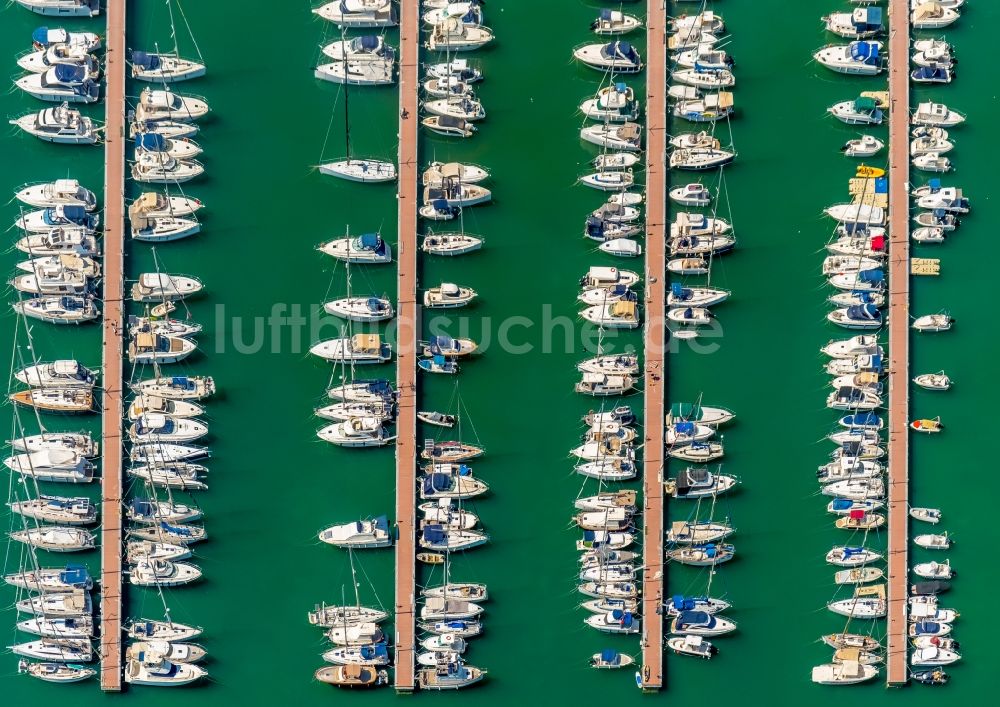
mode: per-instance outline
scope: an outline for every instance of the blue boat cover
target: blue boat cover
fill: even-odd
[[[135,147],[157,152],[166,150],[167,144],[167,138],[157,133],[138,133],[135,138]]]
[[[69,564],[59,575],[60,581],[67,584],[85,584],[89,582],[91,577],[87,568],[83,565]]]
[[[452,486],[452,479],[451,475],[444,473],[433,473],[424,477],[423,484],[423,491],[426,493],[433,493],[450,490]]]
[[[635,52],[630,43],[622,41],[617,41],[617,50],[619,54],[631,60],[635,57]]]
[[[606,9],[602,8],[600,11],[600,19],[606,21],[611,19],[612,13],[612,9]]]
[[[616,91],[620,93],[625,93],[627,90],[627,85],[623,82],[616,82],[615,87]]]
[[[596,536],[595,531],[585,530],[583,533],[583,540],[587,542],[593,541]]]
[[[442,351],[458,351],[460,348],[456,340],[449,336],[443,335],[432,337],[428,345],[433,349],[435,348]]]
[[[855,555],[861,554],[865,551],[863,547],[844,547],[844,554],[845,558],[849,558]]]
[[[587,218],[586,226],[587,236],[596,236],[601,237],[603,236],[605,223],[600,217],[591,216]]]
[[[861,60],[867,64],[875,64],[879,56],[877,43],[869,42],[855,42],[850,45],[852,59]]]
[[[833,500],[832,505],[833,510],[838,511],[848,510],[854,506],[854,502],[848,499],[842,499],[838,498]]]
[[[370,297],[367,301],[367,306],[369,310],[374,312],[381,311],[382,307],[382,300],[377,297]]]
[[[378,517],[373,520],[373,525],[374,529],[383,531],[388,532],[389,528],[388,520],[386,514]]]
[[[619,653],[613,649],[603,649],[600,654],[600,658],[601,662],[606,663],[618,663]]]
[[[456,620],[444,622],[444,626],[450,629],[457,630],[463,630],[467,628],[469,624],[465,621]]]
[[[135,498],[131,500],[130,507],[134,514],[140,516],[152,516],[155,510],[155,506],[150,502],[144,499]]]
[[[860,320],[877,321],[882,319],[878,308],[871,304],[864,304],[851,306],[847,308],[847,317],[853,320]]]
[[[449,209],[449,202],[445,199],[434,199],[431,203],[431,205],[435,210],[440,211],[445,211]]]
[[[918,634],[922,633],[935,634],[940,630],[940,624],[936,622],[925,621],[920,621],[915,624],[915,632]]]
[[[87,68],[81,65],[63,64],[57,64],[54,68],[55,75],[57,80],[64,83],[78,83],[86,80]]]
[[[941,187],[941,180],[938,178],[933,178],[928,181],[928,185],[931,189],[932,193],[938,191]]]
[[[362,248],[374,249],[382,242],[378,233],[367,233],[361,235],[358,240]]]
[[[674,428],[678,434],[689,435],[693,434],[695,431],[695,423],[686,421],[675,423]]]
[[[695,600],[691,598],[687,598],[682,595],[674,595],[672,598],[672,604],[673,608],[679,611],[689,611],[695,608]]]
[[[447,367],[447,360],[443,355],[439,354],[435,354],[432,358],[434,365],[441,367]]]
[[[62,215],[68,220],[78,223],[85,221],[88,217],[86,210],[83,206],[72,205],[62,206]],[[47,211],[54,214],[55,210],[50,208]]]
[[[165,522],[161,521],[159,525],[162,530],[171,534],[183,537],[190,537],[194,534],[191,528],[176,526],[171,525]]]
[[[150,70],[155,70],[160,68],[162,62],[160,56],[149,54],[143,51],[133,51],[131,60],[133,64],[138,66],[143,69]]]
[[[683,300],[685,299],[689,299],[692,292],[689,288],[684,288],[680,283],[671,283],[671,293],[675,298]]]
[[[379,37],[375,35],[365,35],[358,38],[359,40],[359,46],[364,50],[370,51],[376,49],[379,44]]]
[[[678,627],[685,627],[691,625],[709,625],[711,617],[707,612],[699,611],[682,611],[677,618]]]
[[[872,412],[865,413],[862,413],[850,415],[843,417],[841,421],[843,424],[851,426],[870,426],[880,424],[881,418],[876,414]]]
[[[187,377],[171,377],[171,387],[179,387],[186,390],[194,390],[196,386],[194,382]]]
[[[362,658],[366,660],[383,659],[387,657],[387,647],[383,642],[371,645],[365,645],[360,648],[360,654]]]
[[[888,178],[884,176],[875,178],[875,193],[888,193]]]
[[[875,269],[873,270],[865,270],[858,273],[858,280],[861,282],[878,283],[884,281],[884,273],[879,269]]]
[[[43,26],[35,29],[32,33],[32,41],[36,43],[44,45],[48,44],[49,27]]]
[[[882,23],[882,8],[876,7],[870,7],[866,9],[867,15],[867,23],[869,27],[874,28],[880,27]]]
[[[459,464],[458,475],[461,476],[470,476],[472,471],[470,466],[463,464]]]
[[[423,539],[427,542],[436,545],[447,542],[447,533],[442,525],[436,524],[428,525],[423,528]]]

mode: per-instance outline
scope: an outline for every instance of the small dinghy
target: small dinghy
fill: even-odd
[[[436,426],[451,428],[457,421],[457,416],[438,412],[418,411],[417,418],[424,423]]]
[[[910,423],[910,428],[918,432],[932,434],[939,433],[944,429],[939,417],[933,419],[919,419],[915,420]]]
[[[916,671],[911,673],[910,677],[915,681],[921,684],[934,686],[947,684],[951,677],[943,670],[936,669],[934,670]]]
[[[913,542],[918,546],[926,549],[945,550],[951,548],[951,539],[947,532],[942,534],[926,534],[918,535],[913,538]]]
[[[911,518],[932,524],[936,524],[940,522],[942,515],[941,510],[933,508],[914,507],[909,510],[909,514]]]

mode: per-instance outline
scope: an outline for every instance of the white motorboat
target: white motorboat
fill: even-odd
[[[202,633],[203,629],[169,621],[157,621],[145,619],[140,619],[126,625],[124,629],[130,638],[138,640],[163,640],[173,642],[189,640],[198,636]]]
[[[874,619],[884,617],[887,612],[885,599],[877,597],[873,598],[853,598],[830,602],[826,607],[833,613],[855,619]]]
[[[717,652],[718,649],[700,635],[687,635],[671,637],[667,639],[666,645],[677,654],[682,655],[688,655],[708,659],[712,658]]]
[[[310,353],[331,361],[348,361],[354,364],[372,364],[385,363],[391,359],[392,351],[390,345],[382,340],[381,336],[374,334],[356,334],[349,338],[338,338],[322,341],[310,347]]]
[[[136,155],[136,161],[132,164],[131,171],[132,178],[137,182],[157,184],[177,184],[187,182],[204,174],[204,166],[195,160],[173,158],[166,153],[137,150]]]
[[[635,301],[619,301],[613,303],[597,305],[586,308],[581,313],[582,318],[603,328],[620,329],[633,329],[639,327],[639,316]]]
[[[917,520],[933,524],[939,523],[942,515],[940,510],[932,508],[912,507],[909,512],[910,517]]]
[[[931,1],[913,5],[910,15],[910,21],[913,29],[938,29],[949,26],[958,20],[960,16],[956,10],[945,6],[938,2]]]
[[[837,204],[824,209],[824,213],[840,223],[857,224],[866,224],[872,226],[884,226],[886,218],[885,210],[881,207],[865,204],[855,204]]]
[[[682,499],[687,498],[694,499],[717,496],[732,489],[738,482],[735,477],[711,473],[707,469],[695,467],[687,467],[679,474],[677,478],[666,482],[667,492],[674,498]]]
[[[881,34],[884,28],[882,21],[882,7],[865,7],[856,8],[849,12],[835,12],[821,18],[826,30],[838,36],[855,40],[868,38]]]
[[[39,15],[63,17],[97,17],[100,13],[100,0],[16,0],[17,3],[26,9]]]
[[[468,305],[477,295],[476,291],[471,288],[463,287],[453,283],[443,283],[437,287],[430,288],[424,292],[423,298],[424,306],[430,308],[454,308]]]
[[[371,296],[373,297],[353,297],[343,298],[327,302],[323,305],[324,311],[332,315],[341,317],[352,321],[365,322],[375,322],[390,319],[394,316],[394,311],[389,299]]]
[[[862,683],[874,679],[880,673],[877,667],[873,665],[863,664],[857,661],[845,661],[838,663],[830,663],[814,666],[811,675],[812,682],[824,685],[850,685]]]
[[[422,174],[422,185],[427,186],[440,186],[447,180],[460,183],[465,185],[476,184],[489,178],[490,174],[487,169],[474,165],[455,162],[446,163],[438,162],[432,162]]]
[[[494,40],[494,32],[487,27],[475,24],[469,24],[457,17],[448,17],[431,28],[431,34],[425,44],[426,48],[432,51],[438,51],[451,53],[478,50]]]
[[[389,85],[394,82],[394,62],[387,60],[368,60],[359,61],[339,61],[318,65],[314,71],[314,78],[334,83],[364,86]]]
[[[851,500],[883,500],[885,496],[885,484],[882,478],[848,478],[846,479],[825,485],[821,490],[822,495]]]
[[[159,303],[177,300],[194,295],[203,290],[203,283],[192,277],[155,272],[157,273],[140,273],[138,280],[131,288],[131,297],[133,302],[148,303]]]
[[[885,143],[871,135],[863,135],[862,137],[850,140],[840,149],[847,157],[872,157],[883,149]]]
[[[881,559],[882,555],[863,547],[844,546],[846,547],[835,547],[826,554],[826,562],[837,566],[852,568],[860,567],[868,565]]]
[[[432,78],[426,79],[422,85],[423,90],[428,96],[436,98],[454,98],[467,97],[472,99],[476,99],[476,94],[473,88],[464,82],[452,77],[445,78]]]
[[[641,620],[630,612],[616,609],[602,614],[593,614],[584,619],[585,624],[602,632],[624,634],[639,634],[641,625]]]
[[[186,418],[176,418],[160,413],[149,412],[141,414],[128,428],[128,435],[132,442],[138,444],[152,442],[160,442],[179,443],[193,441],[208,434],[208,426],[197,420]]]
[[[343,28],[371,28],[395,26],[398,22],[397,12],[391,0],[333,0],[312,11],[324,19],[334,23]]]
[[[695,123],[712,122],[726,118],[734,113],[734,95],[726,90],[714,93],[710,93],[698,98],[679,100],[674,104],[672,111],[673,116]]]
[[[171,139],[192,138],[200,132],[199,126],[190,122],[182,122],[177,120],[159,119],[147,119],[142,121],[134,120],[129,124],[129,136],[133,138],[140,134],[156,134]]]
[[[920,577],[930,579],[951,579],[955,574],[951,568],[950,561],[946,561],[942,563],[932,562],[921,563],[914,565],[912,569],[915,574]]]
[[[588,67],[602,71],[610,71],[617,74],[637,73],[643,69],[643,65],[640,55],[630,43],[622,40],[616,40],[605,44],[589,44],[578,47],[573,51],[573,56]]]
[[[58,106],[44,109],[36,113],[32,113],[10,120],[11,124],[44,141],[60,144],[96,144],[100,139],[101,128],[94,124],[90,117],[84,116],[77,110],[69,108],[68,103],[64,103]]]
[[[631,206],[624,206],[616,202],[608,201],[590,214],[592,217],[603,222],[612,223],[631,223],[637,221],[640,217],[641,213],[639,209]]]
[[[675,169],[697,171],[701,171],[727,165],[735,159],[736,153],[726,150],[711,148],[695,148],[691,149],[677,149],[670,153],[670,167]]]
[[[860,304],[836,309],[828,313],[827,320],[843,328],[859,330],[877,329],[881,327],[883,323],[881,312],[874,304]]]
[[[203,117],[209,112],[209,105],[203,100],[196,97],[177,94],[170,91],[153,89],[147,87],[140,92],[136,108],[135,117],[138,122],[151,121],[172,121],[187,123]]]
[[[682,69],[692,69],[696,70],[700,67],[702,71],[706,70],[715,71],[729,71],[733,64],[733,60],[725,51],[715,49],[713,42],[705,42],[694,48],[671,55],[670,60]]]
[[[425,25],[435,26],[449,17],[459,17],[464,22],[475,25],[483,23],[483,13],[480,0],[469,0],[454,2],[447,0],[429,0],[431,1],[422,3],[424,8],[429,9],[420,18]]]
[[[9,537],[14,541],[23,543],[32,547],[50,552],[72,552],[89,550],[95,548],[95,540],[92,533],[81,528],[65,526],[41,526],[37,528],[10,532]]]
[[[101,97],[101,85],[91,77],[86,64],[57,64],[41,74],[28,74],[16,80],[13,84],[29,95],[43,101],[50,101],[54,103],[96,103]]]
[[[320,541],[339,547],[361,549],[389,547],[392,543],[392,537],[386,516],[381,516],[373,519],[363,520],[332,526],[323,530],[319,535]]]
[[[604,122],[627,122],[637,120],[641,112],[641,104],[636,98],[634,90],[624,83],[618,82],[601,88],[594,97],[583,102],[580,106],[580,111],[588,118]]]
[[[911,325],[914,330],[922,332],[941,332],[950,330],[955,320],[950,315],[941,313],[921,316],[916,318]]]
[[[206,67],[202,63],[180,57],[175,54],[132,50],[130,59],[131,77],[136,80],[160,84],[173,83],[200,77],[206,73]]]
[[[933,152],[918,155],[912,158],[911,163],[918,170],[936,173],[945,173],[951,171],[951,160],[946,157],[942,157],[939,153]]]
[[[83,297],[77,296],[48,295],[20,301],[12,304],[14,311],[24,316],[55,324],[76,324],[93,320],[99,317],[100,313],[96,306],[94,298],[88,295]]]
[[[199,662],[207,655],[207,651],[201,646],[191,643],[175,643],[160,639],[159,640],[141,641],[130,644],[126,651],[126,660],[142,660],[145,655],[157,655],[174,663],[192,663]]]
[[[877,125],[883,123],[884,113],[874,98],[866,97],[860,97],[853,100],[837,103],[827,109],[828,112],[842,122],[851,125]]]
[[[449,116],[470,122],[485,119],[486,112],[480,101],[467,95],[465,96],[441,98],[424,102],[423,107],[426,112],[439,116]]]
[[[60,228],[82,228],[89,235],[94,233],[100,222],[100,217],[96,214],[88,213],[84,207],[72,205],[59,205],[24,213],[15,221],[14,225],[30,233],[44,233]]]
[[[931,646],[924,648],[918,648],[911,653],[910,660],[910,666],[939,666],[948,665],[956,662],[961,659],[961,655],[954,651],[935,646]]]
[[[482,71],[471,63],[466,59],[453,59],[448,62],[427,65],[425,68],[428,77],[438,79],[456,79],[468,84],[476,83],[484,79]]]
[[[913,381],[916,385],[929,390],[948,390],[951,385],[951,379],[943,371],[936,373],[922,374],[915,377]]]
[[[441,182],[440,186],[425,186],[423,190],[423,205],[433,205],[437,208],[468,207],[488,203],[492,198],[492,191],[478,184],[464,184],[457,180],[446,179]],[[434,203],[439,201],[445,201],[443,205]]]
[[[598,17],[590,25],[591,29],[595,34],[602,35],[619,35],[628,33],[642,26],[641,20],[636,17],[628,15],[616,10],[606,9],[601,9]]]
[[[207,676],[205,669],[199,666],[188,663],[172,662],[165,657],[155,652],[144,652],[141,660],[133,659],[127,661],[124,671],[124,678],[126,683],[134,685],[161,686],[176,686],[190,684]]]
[[[911,116],[911,124],[918,126],[946,127],[954,127],[964,122],[966,117],[949,109],[947,105],[933,102],[920,102]]]
[[[383,426],[381,418],[376,417],[351,417],[346,420],[337,422],[320,429],[316,435],[323,440],[339,446],[352,448],[384,446],[395,442],[396,436],[388,433]]]
[[[335,258],[353,263],[386,263],[391,262],[392,258],[391,248],[381,237],[379,233],[366,233],[356,237],[348,237],[336,239],[323,244],[319,248],[322,252]]]
[[[347,62],[386,61],[391,62],[395,61],[395,49],[386,42],[384,38],[378,35],[363,35],[358,37],[336,41],[322,47],[322,53],[334,61]]]
[[[202,148],[195,142],[187,138],[168,137],[155,132],[149,132],[137,131],[134,137],[135,146],[137,151],[141,150],[146,152],[160,154],[177,159],[192,159],[203,152]]]
[[[636,382],[631,375],[596,373],[585,372],[580,381],[575,384],[575,392],[595,396],[604,396],[621,395],[633,389]]]
[[[699,183],[690,183],[670,190],[669,195],[670,199],[679,204],[685,206],[708,206],[711,202],[711,194],[708,189]]]
[[[709,325],[714,317],[709,309],[701,307],[679,307],[681,308],[670,309],[667,313],[667,320],[680,325],[696,327]]]
[[[876,581],[884,578],[885,574],[881,568],[863,567],[837,571],[834,575],[834,583],[840,585],[854,585],[863,584]]]
[[[425,253],[448,256],[456,256],[479,250],[484,242],[482,238],[463,233],[447,233],[435,234],[431,233],[424,237],[421,248]]]
[[[691,635],[708,637],[718,636],[733,632],[737,629],[736,623],[722,616],[704,611],[680,611],[672,620],[670,624],[670,633],[677,635]]]
[[[951,213],[966,214],[970,209],[969,200],[965,198],[961,188],[948,188],[938,187],[932,192],[918,195],[916,205],[920,208],[933,210],[938,209]]]
[[[471,137],[477,130],[475,125],[463,119],[452,116],[435,116],[429,116],[421,120],[421,124],[436,134],[447,136],[467,138]]]
[[[620,374],[634,375],[639,372],[638,356],[632,354],[613,354],[597,356],[577,363],[577,370],[581,372]]]
[[[32,31],[32,47],[37,50],[43,50],[55,45],[64,45],[74,49],[82,49],[88,52],[93,52],[101,48],[101,37],[97,33],[89,32],[70,32],[64,28],[41,26]]]
[[[834,45],[828,46],[816,52],[813,56],[816,61],[832,71],[850,75],[864,75],[871,76],[876,75],[882,71],[884,67],[881,55],[882,43],[877,41],[855,41],[845,45]]]
[[[960,221],[956,215],[942,210],[935,210],[933,211],[926,211],[917,213],[912,220],[920,226],[930,229],[939,229],[944,232],[954,231],[960,224]]]
[[[84,188],[76,179],[59,179],[52,182],[29,184],[20,189],[15,195],[16,199],[36,209],[46,209],[61,206],[83,207],[88,212],[95,210],[98,205],[96,195],[91,190]]]
[[[912,62],[919,67],[935,68],[937,67],[952,68],[956,61],[953,55],[951,44],[944,40],[930,39],[922,39],[913,42],[913,49],[914,53],[911,58]]]

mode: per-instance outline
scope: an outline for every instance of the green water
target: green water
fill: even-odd
[[[949,33],[962,59],[955,85],[915,92],[939,97],[971,116],[970,124],[954,131],[956,174],[946,180],[964,187],[975,207],[958,234],[932,254],[943,259],[943,276],[915,282],[914,313],[949,309],[959,322],[954,332],[914,338],[914,373],[946,369],[957,382],[950,393],[914,392],[913,415],[941,416],[949,429],[939,437],[913,439],[913,502],[942,507],[957,544],[949,555],[961,576],[943,604],[963,612],[955,631],[965,655],[945,693],[918,687],[884,693],[880,682],[845,693],[810,685],[809,668],[829,658],[815,638],[844,624],[822,607],[835,593],[822,553],[848,536],[833,530],[812,475],[832,446],[821,440],[835,417],[822,407],[827,388],[817,347],[841,333],[825,323],[819,252],[832,227],[820,209],[844,198],[852,165],[835,150],[856,131],[824,116],[825,107],[883,82],[837,77],[809,62],[810,52],[827,42],[817,18],[840,3],[751,4],[718,3],[729,27],[739,84],[732,131],[739,158],[725,173],[739,250],[717,263],[713,283],[734,290],[734,299],[717,309],[725,333],[712,356],[681,349],[670,361],[670,399],[726,405],[740,417],[725,433],[726,471],[743,479],[741,490],[719,504],[737,527],[737,559],[717,571],[712,590],[732,600],[740,631],[717,641],[722,653],[711,663],[667,656],[664,699],[831,704],[856,697],[928,704],[939,696],[984,701],[990,693],[984,666],[995,620],[988,604],[994,572],[978,559],[991,548],[983,524],[996,484],[977,443],[990,409],[989,373],[997,336],[981,313],[992,262],[980,255],[998,214],[986,191],[993,174],[986,126],[996,101],[985,79],[990,46],[982,40],[1000,12],[977,3]],[[211,430],[210,491],[197,494],[212,539],[196,550],[204,581],[166,594],[174,619],[204,626],[211,682],[179,693],[135,688],[127,694],[154,704],[273,703],[293,694],[302,705],[344,700],[391,703],[392,692],[350,696],[310,680],[325,644],[304,613],[318,600],[337,601],[350,577],[345,555],[314,540],[323,525],[394,509],[393,452],[336,450],[313,437],[330,367],[304,353],[312,339],[284,330],[255,354],[240,353],[232,335],[238,325],[251,345],[255,318],[269,317],[276,302],[303,312],[343,292],[343,275],[313,245],[345,232],[378,229],[394,244],[396,211],[393,187],[352,186],[320,176],[310,166],[342,154],[342,104],[337,87],[312,80],[319,44],[336,39],[336,30],[310,14],[307,2],[264,9],[219,2],[184,4],[210,73],[178,90],[207,96],[214,110],[199,136],[208,173],[186,190],[205,201],[202,235],[157,249],[163,270],[200,276],[207,292],[191,303],[191,316],[205,325],[199,354],[175,369],[215,375],[221,393],[207,402]],[[640,699],[630,672],[600,673],[587,668],[587,657],[606,645],[637,654],[638,640],[607,638],[581,625],[569,502],[582,491],[565,453],[579,439],[579,418],[593,403],[571,393],[581,343],[544,350],[543,312],[575,321],[575,281],[589,265],[611,262],[580,237],[584,219],[602,197],[572,183],[595,151],[579,142],[577,105],[595,89],[600,75],[570,62],[570,48],[589,39],[587,25],[599,5],[575,0],[550,5],[520,1],[487,5],[487,21],[500,39],[479,57],[488,79],[477,88],[490,116],[472,141],[423,140],[423,158],[459,159],[491,168],[494,204],[468,211],[466,229],[486,236],[484,251],[455,260],[424,260],[420,281],[429,286],[446,279],[473,286],[482,294],[469,316],[469,335],[481,341],[517,314],[536,323],[510,332],[533,351],[518,356],[494,346],[462,370],[461,396],[488,455],[474,465],[494,492],[474,506],[493,542],[456,562],[454,578],[489,583],[487,631],[468,651],[469,662],[490,669],[488,682],[455,698],[493,704]],[[97,190],[101,183],[101,150],[47,145],[7,132],[0,139],[2,188],[71,174]],[[353,146],[360,154],[394,155],[397,105],[394,89],[362,89],[351,93]],[[71,696],[85,702],[102,700],[95,683],[57,688],[15,675],[16,658],[8,655],[0,669],[2,695],[28,702]],[[32,330],[37,356],[100,360],[96,327],[63,332],[37,324]],[[162,2],[130,3],[130,47],[170,44]],[[361,557],[363,600],[392,606],[392,552]],[[45,21],[10,7],[0,20],[0,43],[12,56],[26,47],[30,29]],[[354,287],[395,296],[392,267],[356,269]],[[454,395],[454,380],[422,380],[421,409],[445,409]],[[669,567],[668,592],[703,591],[705,571]],[[157,594],[138,589],[128,593],[129,616],[162,614]],[[0,114],[18,115],[41,105],[13,92],[0,97]],[[150,248],[129,247],[129,275],[154,268]],[[9,350],[15,319],[7,313],[0,350]],[[691,509],[673,503],[670,518],[683,519]],[[640,343],[635,333],[619,336],[623,345]],[[2,218],[14,220],[17,206],[8,205]],[[9,609],[0,618],[9,627],[16,617]],[[193,51],[181,26],[182,51]],[[330,325],[314,338],[337,335]]]

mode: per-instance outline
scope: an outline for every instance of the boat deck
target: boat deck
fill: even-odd
[[[123,353],[124,235],[125,102],[125,66],[126,0],[107,0],[105,120],[105,230],[104,234],[102,350],[103,375],[102,418],[102,500],[100,603],[100,686],[103,691],[120,691],[122,687],[122,504]]]
[[[889,424],[888,463],[889,485],[888,508],[888,629],[887,682],[889,686],[905,684],[908,678],[907,662],[908,520],[908,469],[910,282],[909,197],[909,3],[905,0],[889,0],[889,81],[890,95],[889,128],[889,229],[890,240],[889,290]]]
[[[396,455],[396,519],[398,534],[395,550],[395,687],[397,691],[409,692],[415,689],[415,640],[416,506],[416,363],[418,334],[417,274],[418,144],[419,116],[418,108],[420,35],[418,2],[404,0],[400,5],[399,91],[400,100],[398,171],[398,239],[397,372],[398,406]]]
[[[667,174],[666,153],[667,118],[666,93],[666,6],[662,0],[648,0],[647,16],[646,241],[646,322],[644,330],[645,393],[644,400],[645,437],[643,451],[643,563],[642,612],[643,616],[641,689],[658,690],[663,687],[663,642],[664,638],[662,610],[664,577],[664,522],[665,366],[665,247]]]

